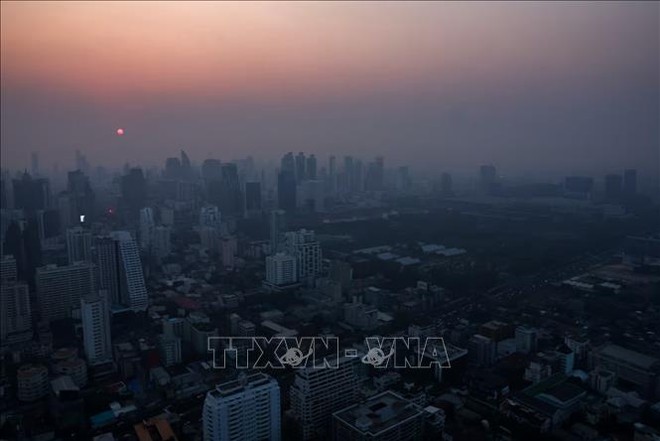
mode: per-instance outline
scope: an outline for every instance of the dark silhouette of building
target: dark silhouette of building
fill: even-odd
[[[315,180],[317,177],[317,161],[314,153],[307,158],[306,167],[306,175],[307,179],[311,180]]]
[[[296,208],[296,200],[297,196],[296,189],[296,182],[295,175],[290,171],[281,171],[278,176],[278,206],[279,208],[288,212],[293,212]]]
[[[26,171],[20,179],[13,179],[14,208],[24,210],[28,213],[48,208],[50,205],[50,189],[49,180],[42,178],[38,179],[34,179]]]
[[[203,163],[201,168],[202,178],[206,181],[217,180],[221,178],[221,162],[216,159],[206,159]]]
[[[565,196],[572,197],[587,198],[592,194],[593,188],[594,183],[593,178],[589,177],[581,176],[570,176],[565,178],[564,184],[564,188]]]
[[[258,182],[247,182],[245,185],[245,199],[246,209],[248,212],[261,210],[261,184]]]
[[[128,173],[122,177],[121,186],[123,206],[126,212],[127,219],[132,220],[136,220],[140,209],[146,205],[147,194],[146,181],[141,168],[133,168],[128,171]]]
[[[283,156],[281,160],[281,171],[291,172],[295,176],[296,169],[295,160],[292,152],[289,152]]]
[[[299,152],[295,159],[295,168],[296,182],[299,183],[307,179],[306,174],[306,160],[305,156],[303,152]]]
[[[369,191],[378,191],[384,188],[384,157],[377,157],[374,162],[369,163],[366,180],[366,189]]]
[[[228,163],[226,164],[222,164],[221,169],[220,199],[218,205],[222,214],[225,215],[237,215],[242,213],[242,196],[238,174],[237,165],[233,163]]]
[[[168,179],[181,179],[182,175],[182,165],[180,159],[176,157],[171,157],[166,159],[164,177]]]
[[[42,253],[38,222],[34,217],[27,221],[20,223],[14,221],[10,223],[5,234],[4,247],[4,253],[13,256],[16,262],[17,274],[18,280],[27,281],[31,288],[34,288],[34,277],[36,268],[42,265]]]
[[[81,215],[84,215],[86,220],[92,219],[94,214],[94,206],[95,196],[90,184],[89,178],[80,170],[68,172],[67,181],[67,191],[69,194],[73,213],[73,218],[77,221]]]
[[[610,201],[616,201],[620,199],[622,194],[623,184],[623,180],[621,175],[615,174],[610,174],[605,176],[605,194],[606,198]]]
[[[633,169],[628,169],[624,171],[623,182],[623,191],[626,196],[631,196],[637,194],[637,170]]]

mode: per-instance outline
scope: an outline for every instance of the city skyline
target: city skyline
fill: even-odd
[[[329,151],[366,157],[384,155],[389,163],[425,169],[475,169],[479,164],[492,163],[512,174],[539,171],[596,172],[636,167],[644,177],[658,175],[658,5],[653,3],[385,3],[191,3],[2,3],[2,167],[21,169],[29,165],[29,152],[38,151],[44,170],[57,163],[66,170],[76,149],[83,151],[92,163],[161,165],[160,158],[173,155],[182,147],[199,163],[208,156],[228,160],[251,153],[276,162],[285,151],[304,151],[322,157]]]

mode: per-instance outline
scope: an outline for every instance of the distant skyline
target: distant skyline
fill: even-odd
[[[354,2],[254,2],[1,2],[1,156],[3,168],[29,168],[31,151],[39,151],[41,167],[48,170],[56,162],[63,171],[71,167],[76,148],[85,153],[91,163],[118,166],[124,163],[158,165],[184,148],[197,163],[208,157],[226,160],[247,156],[276,160],[287,151],[371,157],[383,154],[388,164],[406,164],[424,170],[468,169],[487,162],[511,174],[533,171],[616,171],[636,167],[644,174],[657,176],[660,165],[660,4],[656,2],[447,2]]]

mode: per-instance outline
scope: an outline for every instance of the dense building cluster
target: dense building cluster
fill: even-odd
[[[502,177],[493,165],[483,165],[471,175],[441,171],[437,175],[417,174],[406,166],[386,167],[385,159],[286,152],[277,166],[253,159],[193,161],[183,150],[159,167],[93,168],[78,151],[75,169],[64,176],[39,171],[37,157],[31,173],[2,171],[0,439],[191,440],[404,440],[659,439],[660,407],[660,246],[658,205],[633,169],[608,174],[602,179],[579,175],[540,182]],[[393,340],[421,342],[421,353],[408,344],[405,355]],[[303,346],[278,354],[277,341]],[[264,358],[254,357],[258,346]]]

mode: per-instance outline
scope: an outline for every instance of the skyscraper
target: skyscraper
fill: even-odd
[[[276,287],[291,285],[297,282],[297,261],[296,257],[283,253],[277,253],[266,257],[266,282],[270,285]]]
[[[95,210],[94,205],[95,197],[90,184],[89,178],[80,170],[68,172],[67,179],[67,192],[70,198],[71,204],[72,215],[74,222],[79,222],[83,215],[87,221],[91,220],[94,215]]]
[[[307,179],[313,180],[317,179],[317,161],[314,153],[307,158],[306,165],[306,175]]]
[[[218,207],[213,205],[206,205],[202,206],[200,210],[199,225],[203,227],[210,227],[219,229],[221,225],[221,213]]]
[[[71,317],[71,311],[79,306],[81,298],[95,292],[93,265],[87,262],[77,262],[71,265],[66,266],[48,265],[37,269],[35,277],[38,303],[42,321],[49,321],[57,320]]]
[[[202,178],[206,181],[208,181],[221,178],[221,162],[216,159],[206,159],[203,163],[201,169],[202,174]]]
[[[176,157],[171,157],[166,159],[165,165],[165,169],[163,174],[163,178],[175,180],[182,178],[182,165],[180,159]]]
[[[270,214],[269,228],[270,248],[273,254],[280,251],[281,247],[283,244],[283,236],[286,229],[286,212],[283,210],[273,210]]]
[[[110,310],[106,291],[101,291],[98,293],[90,294],[82,298],[80,302],[83,331],[83,337],[85,354],[88,362],[92,366],[106,363],[112,361],[111,329],[110,322]]]
[[[280,171],[285,172],[290,172],[294,174],[295,177],[296,169],[295,159],[292,152],[288,152],[288,153],[284,155],[281,159],[281,162]]]
[[[114,231],[108,236],[97,238],[96,242],[99,288],[108,292],[110,301],[114,304],[120,304],[137,311],[146,309],[148,305],[148,299],[138,247],[128,231]]]
[[[297,280],[303,282],[311,282],[320,274],[321,268],[321,250],[319,242],[316,241],[314,231],[303,229],[285,233],[284,248],[286,253],[297,258]]]
[[[261,184],[258,182],[247,182],[245,185],[245,204],[246,212],[250,213],[253,212],[257,212],[261,210]]]
[[[153,235],[152,248],[151,248],[153,256],[159,259],[161,259],[167,256],[171,253],[171,227],[161,225],[154,228]]]
[[[334,361],[338,363],[337,368],[326,368],[309,366],[297,370],[293,384],[290,389],[291,409],[303,440],[313,440],[323,436],[330,431],[332,413],[340,410],[356,402],[358,393],[357,378],[355,371],[355,364],[356,360],[343,357]]]
[[[39,210],[47,209],[50,205],[50,185],[48,179],[33,179],[27,172],[22,175],[21,179],[13,179],[13,194],[14,208],[18,209],[22,209],[29,213]]]
[[[295,172],[296,182],[299,183],[307,179],[306,170],[306,160],[305,156],[303,152],[299,152],[295,159]]]
[[[10,275],[5,275],[0,285],[0,346],[29,342],[32,338],[32,322],[29,289],[27,283],[15,281],[15,268],[13,281]],[[3,259],[3,263],[7,263]]]
[[[122,177],[121,184],[122,200],[123,206],[126,212],[127,219],[134,221],[138,218],[139,210],[145,206],[147,195],[147,184],[143,172],[141,168],[132,168]]]
[[[155,222],[154,215],[153,211],[151,207],[145,207],[140,210],[139,226],[140,224],[140,249],[146,252],[150,252],[152,245],[153,241],[153,237],[155,226]]]
[[[279,208],[288,212],[294,212],[297,204],[297,195],[296,180],[293,172],[282,170],[278,176],[278,195],[277,199]]]
[[[203,409],[203,441],[231,441],[235,440],[250,441],[279,441],[281,437],[280,392],[279,386],[274,378],[262,373],[249,375],[241,374],[238,379],[220,384],[207,393]]]
[[[627,169],[624,171],[623,184],[623,191],[626,196],[630,196],[636,194],[637,190],[637,170],[633,169]]]
[[[92,262],[92,237],[91,232],[81,227],[67,228],[66,234],[66,238],[68,262],[70,264],[80,261],[88,262]]]
[[[237,165],[233,163],[227,163],[221,165],[221,182],[219,206],[223,215],[235,216],[242,212],[242,196],[238,174]]]

